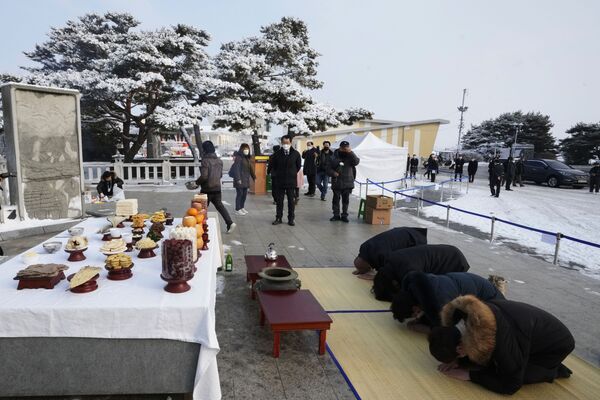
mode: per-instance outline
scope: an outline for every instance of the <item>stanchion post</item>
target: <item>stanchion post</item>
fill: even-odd
[[[385,183],[383,182],[381,182],[381,185],[382,195],[386,194],[384,193],[385,187]]]
[[[393,194],[394,195],[393,200],[394,198],[393,202],[394,201],[393,205],[393,209],[396,209],[397,193],[395,190]]]
[[[490,239],[490,243],[492,243],[494,239],[494,235],[495,225],[496,218],[497,217],[493,216],[491,218],[491,228]]]
[[[444,184],[442,181],[441,185],[440,196],[440,202],[443,202],[444,185]]]
[[[453,180],[450,180],[450,196],[449,200],[453,200]]]
[[[450,210],[450,205],[447,205],[446,208],[447,208],[446,217],[446,227],[449,228],[449,224]]]
[[[553,265],[556,265],[558,261],[558,256],[560,247],[561,233],[559,232],[556,233],[555,249],[553,261]]]
[[[362,183],[360,182],[358,182],[359,186],[359,198],[362,198]]]
[[[468,194],[469,190],[469,185],[470,181],[468,179],[466,186],[466,194]]]
[[[367,177],[365,185],[366,188],[365,193],[365,200],[368,195],[368,188],[369,180]]]

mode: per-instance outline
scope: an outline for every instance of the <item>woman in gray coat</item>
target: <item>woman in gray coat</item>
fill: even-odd
[[[232,175],[234,182],[234,186],[236,189],[236,214],[241,215],[245,215],[249,213],[244,208],[248,190],[250,186],[250,179],[255,180],[255,176],[254,169],[251,162],[250,149],[249,144],[243,143],[240,147],[238,152],[234,153],[234,163],[232,167]]]

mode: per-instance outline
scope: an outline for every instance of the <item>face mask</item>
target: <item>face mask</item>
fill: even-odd
[[[246,149],[244,149],[243,152],[243,154],[247,156],[248,154],[249,156],[250,151]]]
[[[290,150],[291,146],[290,144],[283,144],[282,147],[285,150]]]
[[[324,146],[324,150],[327,151],[329,150],[329,146]]]
[[[310,145],[306,147],[308,148],[306,149],[310,150],[314,147],[311,145]]]

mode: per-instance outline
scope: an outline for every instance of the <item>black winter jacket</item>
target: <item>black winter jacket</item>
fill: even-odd
[[[333,157],[333,152],[330,148],[327,152],[323,151],[321,151],[318,158],[317,159],[317,171],[319,172],[323,172],[327,173],[330,168],[330,165],[332,161]]]
[[[205,153],[202,158],[200,169],[201,176],[195,181],[201,188],[201,193],[217,193],[221,192],[221,181],[223,170],[223,161],[214,153]]]
[[[111,197],[113,196],[114,186],[116,186],[122,189],[123,187],[124,182],[121,178],[117,178],[114,180],[109,181],[103,180],[102,180],[98,183],[97,187],[97,191],[99,195],[102,194],[107,197]]]
[[[418,271],[438,275],[442,275],[451,272],[465,272],[469,270],[470,266],[463,254],[459,249],[450,245],[439,244],[435,245],[422,245],[394,251],[388,254],[383,268],[380,268],[374,279],[373,291],[377,300],[392,301],[393,296],[400,290],[402,281],[407,274],[412,271]]]
[[[472,295],[457,297],[443,308],[441,316],[443,326],[451,326],[456,324],[460,316],[464,317],[465,328],[462,338],[463,348],[471,361],[485,368],[470,371],[470,380],[494,392],[505,394],[514,394],[524,383],[551,382],[556,378],[557,358],[565,357],[574,349],[575,341],[568,328],[554,316],[539,308],[520,302],[505,300],[497,300],[481,301]]]
[[[508,160],[505,166],[505,174],[507,178],[512,178],[515,176],[516,166],[514,162],[508,162]]]
[[[478,168],[478,163],[479,162],[471,160],[473,161],[469,161],[468,166],[468,173],[471,175],[475,175]]]
[[[504,167],[503,165],[500,161],[496,160],[495,161],[491,161],[489,165],[488,166],[488,171],[490,175],[490,179],[494,181],[495,180],[500,180],[504,175]]]
[[[405,227],[397,227],[381,233],[372,237],[361,244],[358,256],[367,262],[373,268],[377,270],[383,266],[389,253],[398,250],[419,245],[427,244],[427,228]]]
[[[461,158],[458,158],[454,160],[455,166],[455,172],[459,173],[463,173],[463,171],[465,160]]]
[[[354,182],[356,175],[356,167],[361,160],[356,156],[354,152],[347,153],[336,150],[334,153],[329,169],[328,175],[332,177],[332,181],[331,186],[333,190],[354,189]],[[334,176],[336,172],[339,176]]]
[[[272,184],[274,188],[284,189],[297,187],[297,174],[301,167],[301,158],[300,153],[293,148],[290,148],[288,156],[286,156],[283,148],[281,148],[270,157],[267,171],[272,177]]]
[[[317,171],[317,167],[316,163],[319,152],[318,148],[313,147],[313,148],[309,150],[305,150],[302,154],[302,158],[304,159],[303,171],[304,175],[315,175]],[[317,154],[317,157],[314,156]]]
[[[522,160],[520,160],[515,163],[515,174],[516,176],[521,175],[524,173],[524,164]]]
[[[481,276],[466,272],[451,272],[444,275],[437,275],[415,271],[412,271],[406,275],[402,282],[401,288],[405,291],[409,292],[423,311],[424,317],[419,321],[433,327],[440,325],[440,312],[445,304],[460,296],[471,294],[482,300],[505,299],[503,294],[489,281]]]
[[[419,159],[416,157],[412,157],[414,158],[410,158],[409,162],[410,170],[411,172],[415,172],[418,171]]]

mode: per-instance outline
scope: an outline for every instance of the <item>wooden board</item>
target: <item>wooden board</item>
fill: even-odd
[[[463,382],[445,376],[436,370],[438,363],[429,353],[425,335],[415,333],[408,330],[396,321],[387,313],[357,313],[353,314],[331,314],[333,322],[327,341],[330,348],[362,399],[419,399],[472,400],[507,399],[507,396],[498,395],[470,382]],[[571,378],[557,380],[552,384],[545,383],[525,386],[510,398],[515,400],[534,399],[552,400],[579,399],[598,399],[600,391],[600,370],[572,355],[564,362],[574,372]]]
[[[302,283],[302,288],[310,290],[326,311],[353,310],[386,310],[390,308],[390,303],[376,300],[371,292],[372,282],[358,278],[352,274],[353,268],[293,268],[297,272]]]

